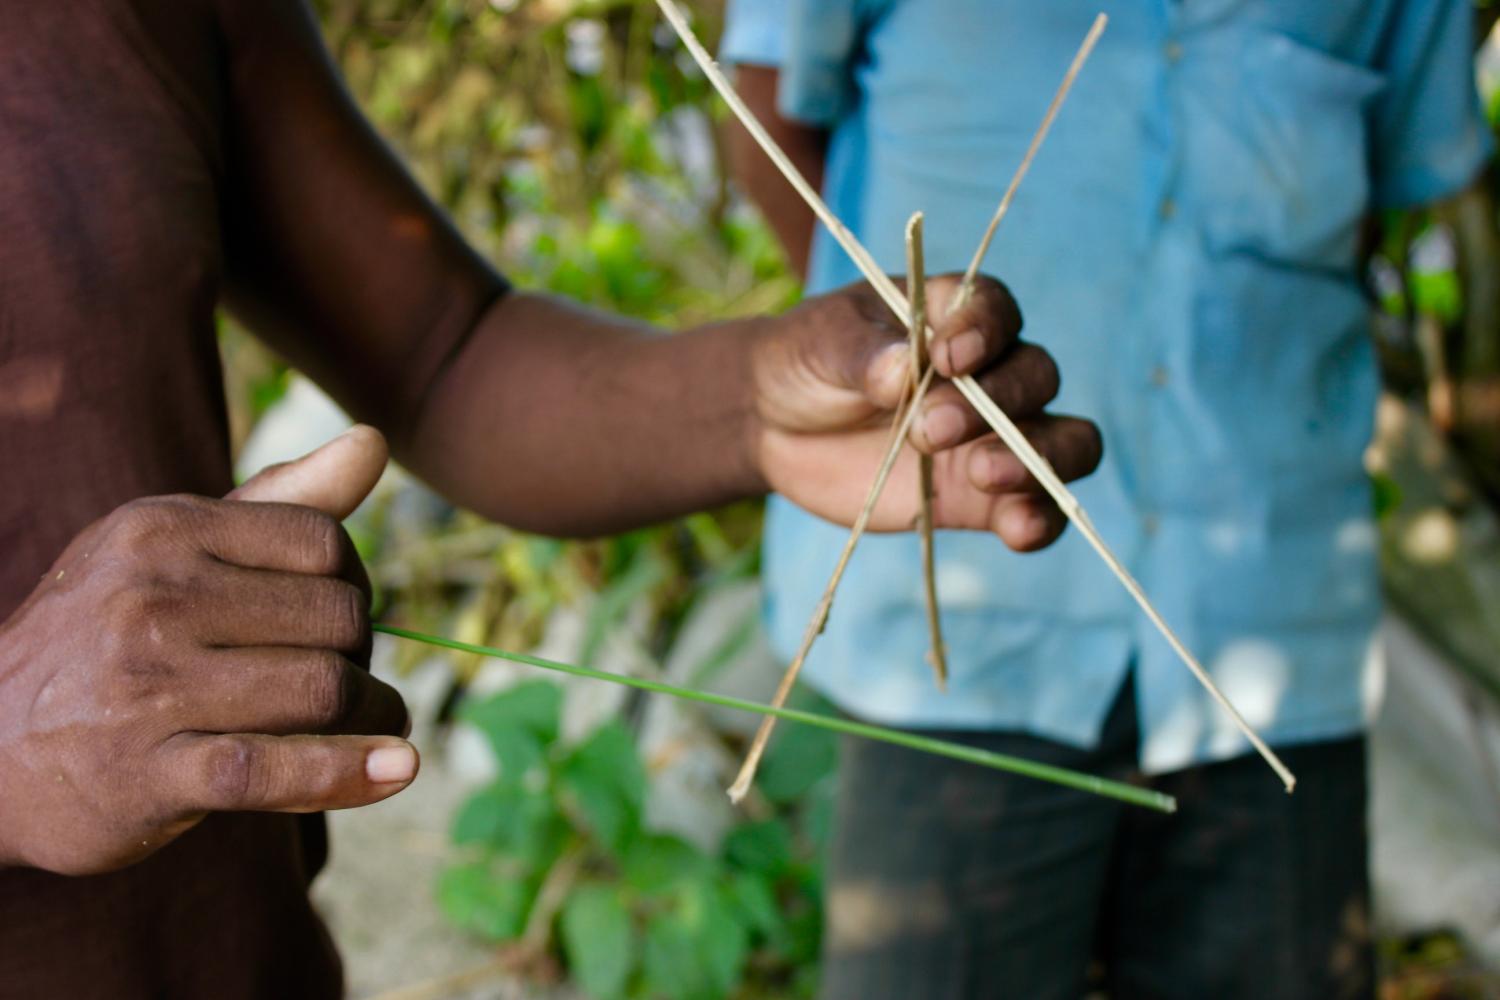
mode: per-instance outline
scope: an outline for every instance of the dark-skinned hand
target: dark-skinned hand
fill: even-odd
[[[928,391],[912,433],[912,444],[934,456],[934,522],[940,528],[992,531],[1015,550],[1034,550],[1052,543],[1067,525],[1064,516],[1008,448],[993,434],[948,378],[971,374],[1067,481],[1090,474],[1101,460],[1102,444],[1097,428],[1086,420],[1043,413],[1059,389],[1059,370],[1044,349],[1018,340],[1022,319],[1013,298],[1001,283],[981,276],[968,303],[950,316],[946,311],[960,279],[947,275],[928,282],[929,314],[935,335],[930,351],[941,380]],[[753,363],[759,427],[758,455],[761,472],[771,487],[814,514],[849,525],[859,511],[889,441],[892,414],[911,375],[907,333],[869,285],[859,284],[809,301],[774,322],[758,344]],[[917,458],[909,448],[895,468],[871,519],[871,531],[910,530],[917,512]]]
[[[408,785],[418,768],[415,750],[403,740],[408,714],[397,692],[367,673],[369,585],[341,521],[372,488],[386,462],[385,440],[370,428],[357,428],[301,460],[268,470],[222,500],[183,496],[144,499],[124,506],[80,533],[19,610],[0,629],[0,803],[7,803],[0,821],[0,864],[25,865],[68,874],[96,873],[127,865],[162,847],[214,810],[305,812],[363,805],[386,798]]]

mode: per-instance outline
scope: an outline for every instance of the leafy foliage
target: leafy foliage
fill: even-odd
[[[732,828],[718,854],[709,855],[679,837],[649,830],[643,822],[646,773],[630,732],[619,722],[607,722],[574,746],[555,743],[560,702],[547,681],[532,681],[464,706],[463,717],[481,729],[501,760],[500,778],[471,797],[456,817],[452,836],[466,856],[443,873],[438,886],[439,905],[456,924],[485,938],[560,953],[582,991],[601,1000],[714,1000],[725,997],[786,997],[806,994],[810,964],[816,960],[821,891],[818,869],[817,797],[776,808],[769,817]]]

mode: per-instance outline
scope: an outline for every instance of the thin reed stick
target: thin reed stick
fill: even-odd
[[[800,710],[762,704],[742,699],[684,688],[662,682],[611,673],[422,633],[395,625],[375,623],[372,631],[431,646],[507,661],[546,670],[601,681],[696,702],[778,718],[834,732],[890,744],[1061,785],[1167,813],[1176,811],[1176,800],[1171,796],[1154,790],[959,744],[910,733]]]
[[[933,457],[925,452],[919,455],[917,532],[919,537],[924,596],[930,638],[928,658],[940,690],[947,690],[948,671],[935,576],[935,557],[933,511]],[[906,231],[907,263],[907,280],[911,307],[908,325],[911,347],[913,386],[919,384],[930,363],[926,330],[926,286],[923,235],[923,214],[917,211],[909,220]],[[966,276],[965,287],[970,279]]]
[[[1019,185],[1027,174],[1061,107],[1065,101],[1080,71],[1092,52],[1107,25],[1107,16],[1101,12],[1096,18],[1075,56],[1061,84],[1055,93],[1040,125],[1033,137],[1019,167],[1012,177],[971,261],[959,293],[960,300],[966,301],[1000,224],[1007,215]]]
[[[1294,775],[1242,717],[1199,662],[1171,630],[1142,589],[1107,546],[1075,498],[1042,455],[1030,443],[971,376],[955,378],[954,383],[1080,531],[1199,682],[1282,781],[1289,794],[1296,784]],[[705,75],[744,126],[809,206],[891,310],[904,322],[909,314],[909,303],[858,240],[832,212],[754,116],[693,33],[685,16],[674,0],[656,0],[661,10]],[[1108,20],[1101,12],[1079,51],[1085,56]],[[1073,80],[1066,76],[1054,102],[1060,106]],[[1040,132],[1050,127],[1051,118],[1044,118]]]
[[[832,575],[805,631],[798,649],[782,677],[771,704],[778,709],[785,704],[815,641],[825,628],[836,592],[858,543],[864,533],[880,495],[901,452],[920,408],[919,404],[934,379],[936,369],[930,366],[917,386],[902,418],[892,433],[890,443],[870,489],[842,550]],[[728,791],[731,801],[738,804],[747,794],[774,727],[777,714],[768,712],[758,728],[740,771]]]

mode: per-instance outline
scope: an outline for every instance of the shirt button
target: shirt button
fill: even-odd
[[[1159,518],[1155,515],[1150,513],[1143,515],[1142,524],[1143,531],[1147,537],[1154,537],[1159,532],[1160,526]]]
[[[1159,214],[1162,219],[1169,220],[1175,216],[1177,208],[1175,201],[1170,196],[1162,199],[1159,205]]]
[[[1157,365],[1151,370],[1150,377],[1151,384],[1158,388],[1166,387],[1170,379],[1168,370],[1163,365]]]
[[[1164,47],[1164,56],[1169,63],[1175,64],[1181,59],[1183,52],[1181,44],[1175,41],[1170,41]]]

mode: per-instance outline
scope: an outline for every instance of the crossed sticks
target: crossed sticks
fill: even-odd
[[[1042,455],[970,375],[954,378],[954,385],[1023,464],[1092,547],[1190,671],[1283,782],[1289,794],[1295,786],[1295,776],[1243,718],[1200,663],[1174,633],[1141,587],[1098,533],[1081,504]],[[859,241],[833,213],[747,107],[691,29],[676,0],[657,0],[658,6],[702,71],[749,133],[804,200],[894,314],[909,327],[915,340],[932,339],[934,332]],[[909,434],[921,403],[936,370],[928,363],[897,422],[888,449],[799,648],[780,682],[772,705],[783,706],[811,648],[826,623],[838,585]],[[1004,195],[966,271],[952,308],[966,302],[996,231],[1077,76],[1108,22],[1101,12],[1086,35]],[[775,724],[774,716],[764,717],[740,771],[727,794],[738,803],[748,791]],[[943,662],[940,632],[934,626],[932,654],[935,666]],[[929,613],[935,623],[936,594],[929,601]],[[930,515],[923,535],[930,553]],[[922,282],[919,273],[912,274],[913,288]]]

